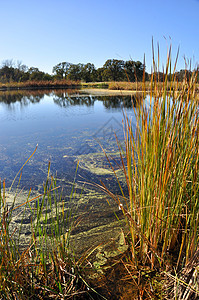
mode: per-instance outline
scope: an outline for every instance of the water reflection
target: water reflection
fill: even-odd
[[[81,223],[81,231],[89,230],[98,226],[110,225],[111,220],[115,221],[112,205],[109,210],[107,202],[107,196],[97,189],[93,183],[99,183],[104,182],[111,192],[120,193],[117,182],[111,171],[109,163],[101,147],[105,150],[112,165],[118,169],[119,158],[118,147],[115,137],[115,133],[122,146],[123,134],[122,120],[123,116],[122,107],[127,107],[129,115],[133,118],[134,111],[133,106],[137,107],[139,102],[138,98],[128,96],[122,97],[87,95],[77,91],[60,90],[48,91],[32,91],[0,92],[0,178],[6,179],[6,186],[10,187],[17,173],[33,152],[38,143],[38,147],[35,154],[27,163],[23,169],[23,174],[19,173],[12,190],[23,188],[25,196],[29,192],[30,186],[36,195],[43,193],[43,183],[46,179],[49,161],[51,162],[51,174],[57,178],[57,186],[61,186],[63,198],[71,207],[78,207],[78,214],[86,216],[85,221]],[[76,176],[76,198],[69,204],[69,199],[75,176],[77,163],[78,163],[78,172]],[[17,201],[23,201],[20,191]],[[23,224],[23,233],[29,227]],[[122,185],[122,176],[118,173],[119,177]]]
[[[134,118],[134,111],[133,107],[137,107],[140,103],[139,96],[100,96],[84,94],[77,90],[54,90],[30,91],[26,91],[8,92],[0,92],[0,177],[12,181],[18,171],[34,149],[37,143],[39,145],[35,156],[33,157],[24,170],[21,184],[28,187],[30,184],[35,187],[42,182],[47,170],[49,160],[52,162],[51,169],[53,173],[57,173],[60,180],[66,179],[72,181],[73,179],[76,166],[78,160],[81,161],[79,171],[84,178],[91,179],[95,182],[99,176],[106,176],[108,166],[100,145],[105,149],[111,153],[118,152],[117,144],[115,140],[115,132],[120,140],[123,136],[122,120],[123,116],[122,107],[126,108],[130,116]]]
[[[58,97],[59,96],[54,96],[53,99],[54,103],[60,106],[60,107],[75,106],[80,106],[84,105],[88,107],[91,106],[93,106],[96,99],[98,98],[94,99],[96,98],[92,96],[83,96],[85,97],[79,96],[75,96],[71,97],[67,95],[66,97],[63,93],[63,95]]]
[[[101,101],[102,100],[104,104],[104,106],[108,109],[119,109],[123,108],[130,109],[133,107],[137,107],[140,102],[138,98],[139,97],[133,96],[135,95],[129,96],[123,96],[121,99],[121,96],[111,96],[107,98],[108,97],[102,97]]]
[[[136,107],[140,104],[141,100],[141,96],[139,94],[135,95],[115,96],[94,96],[81,94],[78,90],[50,90],[30,91],[26,90],[22,91],[8,91],[4,92],[0,91],[0,102],[6,104],[9,109],[14,109],[13,103],[19,102],[21,108],[30,104],[38,103],[43,100],[46,95],[53,98],[54,103],[61,107],[78,106],[93,106],[95,101],[103,101],[103,106],[107,109],[112,109],[119,110],[124,107],[127,109],[131,109],[132,107]]]
[[[23,90],[15,91],[0,91],[0,102],[2,102],[9,105],[9,104],[17,102],[21,102],[23,106],[24,105],[27,105],[31,103],[34,104],[34,103],[38,103],[46,96],[51,96],[56,95],[61,98],[64,96],[70,96],[71,93],[74,94],[77,92],[75,89],[71,90],[67,90],[67,92],[64,90],[51,90],[47,89],[49,90]]]
[[[43,99],[45,94],[44,93],[34,94],[34,91],[33,93],[21,91],[20,92],[12,91],[7,91],[5,92],[0,92],[0,102],[2,102],[9,105],[9,104],[17,102],[22,102],[22,105],[27,105],[30,103],[37,103],[41,101],[41,99]]]

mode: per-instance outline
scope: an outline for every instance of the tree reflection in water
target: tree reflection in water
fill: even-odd
[[[89,107],[94,105],[95,101],[102,101],[105,108],[108,109],[113,109],[115,110],[123,108],[130,109],[134,107],[135,108],[140,104],[141,98],[140,94],[132,95],[126,95],[108,96],[110,95],[103,96],[99,96],[81,94],[78,90],[64,90],[28,90],[12,91],[8,91],[0,92],[0,102],[5,104],[11,109],[13,103],[19,102],[21,107],[31,104],[39,103],[45,96],[49,96],[53,98],[54,103],[61,107],[78,106],[85,106]]]

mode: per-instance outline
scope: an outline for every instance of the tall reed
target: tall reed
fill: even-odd
[[[159,56],[157,64],[153,58],[153,73],[151,77],[151,90],[148,96],[149,106],[145,104],[145,91],[143,95],[143,100],[135,112],[137,122],[136,129],[132,125],[131,120],[126,114],[124,120],[124,132],[125,146],[121,147],[119,143],[121,165],[128,190],[127,196],[119,182],[122,196],[114,195],[107,190],[118,203],[123,212],[129,227],[132,259],[135,266],[141,263],[150,264],[152,270],[155,266],[165,264],[170,253],[176,258],[176,268],[182,263],[187,263],[192,256],[198,244],[199,220],[199,176],[198,163],[199,153],[198,140],[199,136],[198,101],[195,97],[195,83],[197,72],[194,72],[187,82],[186,78],[180,88],[174,76],[177,60],[172,73],[171,47],[168,52],[163,85],[159,85],[158,75],[159,67]],[[168,82],[168,77],[173,79]],[[146,90],[143,82],[143,90]]]

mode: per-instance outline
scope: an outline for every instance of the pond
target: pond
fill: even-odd
[[[49,160],[51,164],[51,174],[55,176],[59,185],[63,186],[63,193],[67,201],[75,174],[76,166],[79,161],[78,175],[76,181],[80,192],[84,183],[81,200],[78,204],[78,213],[85,213],[84,221],[77,231],[82,232],[87,231],[93,228],[110,224],[110,220],[115,221],[112,207],[108,206],[105,195],[95,188],[93,184],[103,182],[115,193],[118,188],[108,162],[102,149],[103,148],[110,157],[112,163],[116,165],[119,158],[115,134],[119,140],[123,141],[123,129],[122,120],[126,112],[135,123],[134,110],[139,101],[132,95],[95,95],[88,92],[72,90],[46,91],[15,91],[0,92],[0,178],[6,180],[6,187],[10,186],[17,173],[38,145],[36,152],[24,168],[19,186],[25,195],[30,188],[37,193],[42,193],[42,185],[46,179]],[[18,181],[18,177],[13,187],[16,188]]]

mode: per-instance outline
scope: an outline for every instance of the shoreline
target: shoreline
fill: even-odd
[[[95,88],[83,88],[85,89],[80,89],[81,92],[88,94],[88,93],[92,95],[106,96],[110,95],[108,96],[121,95],[119,96],[128,95],[135,95],[136,93],[140,93],[143,91],[129,90],[113,90],[109,89]]]
[[[117,89],[117,90],[105,88],[83,88],[79,85],[70,85],[72,86],[66,85],[53,85],[48,86],[42,85],[44,86],[12,86],[0,87],[0,92],[19,91],[26,91],[30,90],[34,91],[45,90],[53,90],[64,89],[68,90],[70,89],[79,90],[80,93],[85,94],[83,93],[87,94],[103,96],[108,96],[121,95],[119,96],[128,95],[134,95],[138,93],[142,93],[144,91],[128,90],[123,90]]]
[[[37,85],[39,86],[18,86],[4,87],[0,87],[0,91],[4,92],[8,91],[12,91],[29,90],[47,90],[64,89],[78,89],[81,87],[78,85],[51,85],[47,86],[43,85],[41,86]]]
[[[7,85],[0,86],[0,92],[25,91],[29,91],[60,90],[73,90],[77,91],[81,94],[88,94],[98,96],[125,96],[140,95],[145,92],[145,93],[149,93],[148,89],[144,91],[142,89],[138,90],[134,89],[110,89],[107,87],[103,88],[99,87],[89,87],[85,88],[82,84],[76,83],[78,84],[72,83],[66,84],[59,83],[44,85],[46,84],[38,84],[38,86],[36,83],[28,85],[5,86]],[[197,89],[196,88],[195,95],[195,99],[199,101],[199,93]],[[179,92],[178,90],[177,93]]]

